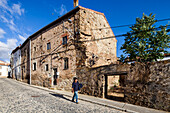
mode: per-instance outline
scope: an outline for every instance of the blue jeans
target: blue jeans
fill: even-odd
[[[75,91],[73,96],[72,100],[73,102],[76,98],[76,104],[78,101],[78,91]]]

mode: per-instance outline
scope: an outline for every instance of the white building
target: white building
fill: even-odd
[[[11,67],[12,73],[12,77],[18,80],[21,80],[21,65],[20,67],[21,63],[21,53],[20,46],[18,47],[14,50],[12,51],[11,58],[12,61],[10,62],[12,62]]]
[[[5,61],[0,61],[0,79],[1,77],[4,78],[8,77],[8,73],[9,63],[3,62]]]
[[[158,61],[161,61],[170,60],[170,54],[165,54],[165,57],[162,59],[158,59]]]
[[[168,53],[169,54],[164,54],[164,58],[162,59],[157,59],[157,61],[163,61],[170,60],[170,54]],[[129,61],[126,63],[130,64],[136,62],[134,61]]]

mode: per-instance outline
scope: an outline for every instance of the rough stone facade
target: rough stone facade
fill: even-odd
[[[52,87],[63,90],[71,90],[72,79],[79,74],[78,70],[86,66],[89,67],[96,67],[104,65],[108,65],[117,61],[116,52],[116,45],[117,41],[115,37],[111,28],[107,29],[97,29],[100,28],[110,27],[103,13],[101,13],[79,6],[74,9],[58,19],[46,26],[29,37],[31,40],[31,84],[47,87]],[[21,72],[23,76],[23,80],[29,80],[29,42],[28,38],[22,46],[21,55],[21,60],[22,68]],[[68,59],[68,68],[64,70],[65,64],[65,59]],[[67,44],[63,44],[63,37],[67,37]],[[104,40],[100,40],[103,38],[107,38],[108,37],[112,37]]]
[[[108,65],[97,67],[91,68],[87,67],[81,68],[83,69],[78,69],[78,76],[79,82],[83,84],[83,88],[80,91],[80,93],[94,96],[99,97],[103,97],[101,98],[105,97],[105,90],[104,88],[106,83],[105,82],[105,76],[109,75],[113,75],[115,74],[119,75],[121,73],[128,72],[129,70],[129,65],[125,64],[121,65],[115,64],[110,64],[112,65]]]
[[[125,101],[129,103],[139,105],[157,109],[168,111],[170,111],[170,105],[169,107],[170,101],[170,60],[168,61],[166,61],[148,64],[139,64],[137,63],[132,66],[131,65],[130,71],[127,77],[126,83]]]
[[[90,68],[88,67],[77,70],[79,82],[83,84],[83,88],[80,91],[80,93],[99,97],[106,97],[105,86],[108,85],[105,81],[105,76],[110,75],[118,75],[122,73],[123,72],[128,72],[125,76],[124,83],[124,100],[125,102],[138,105],[152,108],[161,110],[170,111],[170,105],[169,107],[170,99],[170,60],[167,61],[157,62],[145,64],[141,63],[127,64],[114,64],[102,66],[94,68]]]
[[[92,61],[94,58],[94,63],[93,67],[97,67],[103,65],[107,65],[111,63],[115,63],[117,60],[116,52],[117,48],[117,42],[116,38],[114,38],[113,39],[114,35],[112,29],[111,30],[110,26],[103,13],[100,13],[89,10],[83,9],[81,10],[80,11],[80,30],[81,32],[80,37],[80,41],[84,42],[82,45],[84,46],[86,58],[85,63],[86,66],[91,66],[90,61]],[[107,29],[103,29],[104,28],[109,28]],[[112,38],[108,38],[111,37],[113,37]],[[103,39],[105,40],[100,40]],[[99,29],[100,27],[101,29]]]
[[[20,69],[21,75],[21,80],[24,82],[29,83],[30,71],[30,59],[28,58],[30,58],[29,54],[30,56],[29,52],[30,46],[29,40],[27,43],[25,43],[20,47],[21,51],[21,65],[20,63],[21,71]]]

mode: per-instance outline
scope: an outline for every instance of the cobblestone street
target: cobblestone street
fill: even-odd
[[[90,103],[83,101],[79,101],[79,104],[74,104],[76,103],[71,102],[71,98],[67,97],[65,97],[55,94],[49,92],[34,88],[24,85],[21,84],[13,80],[9,79],[0,78],[0,112],[3,113],[11,113],[9,112],[16,113],[26,113],[31,112],[36,113],[34,112],[40,113],[38,112],[49,113],[53,113],[51,112],[60,113],[85,113],[89,112],[101,113],[121,113],[121,111],[118,111],[114,109]]]

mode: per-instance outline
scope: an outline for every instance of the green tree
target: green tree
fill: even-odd
[[[149,16],[143,14],[142,18],[136,18],[136,24],[131,27],[130,26],[131,31],[127,33],[125,39],[125,43],[122,45],[121,50],[127,55],[130,60],[134,60],[142,62],[146,62],[157,61],[157,59],[161,59],[164,57],[164,53],[167,53],[166,49],[169,48],[170,36],[166,33],[168,33],[167,29],[167,25],[165,26],[161,26],[157,28],[155,28],[155,22],[156,24],[157,20],[155,20],[155,15],[150,14]]]

